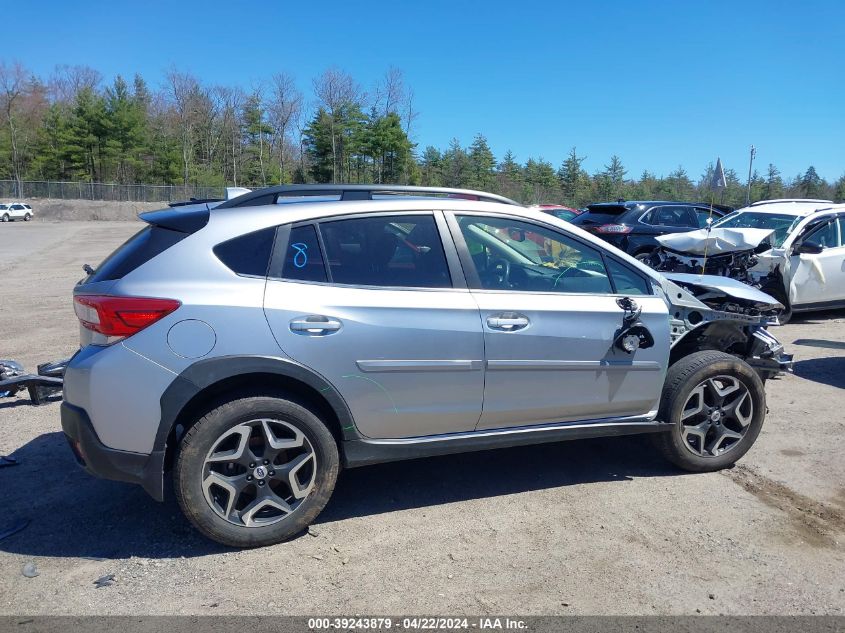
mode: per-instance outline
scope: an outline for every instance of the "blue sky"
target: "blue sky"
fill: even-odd
[[[48,76],[57,64],[83,64],[97,68],[109,82],[118,73],[130,78],[137,70],[155,87],[171,66],[194,73],[207,83],[253,85],[281,70],[294,74],[310,99],[311,79],[330,66],[342,67],[367,89],[392,65],[402,69],[416,94],[417,120],[413,137],[422,150],[427,144],[445,148],[453,136],[467,146],[477,132],[485,134],[498,159],[510,148],[520,161],[540,156],[558,166],[573,145],[591,172],[601,168],[615,152],[635,178],[646,168],[664,175],[682,164],[694,179],[718,156],[745,179],[749,145],[755,144],[760,172],[772,161],[789,178],[813,164],[822,176],[833,181],[845,173],[845,3],[835,0],[796,2],[742,0],[562,2],[429,0],[425,2],[220,2],[216,0],[171,2],[49,1],[16,3],[4,11],[5,23],[18,25],[31,41],[16,57],[39,75]]]

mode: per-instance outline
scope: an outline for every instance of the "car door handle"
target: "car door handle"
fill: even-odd
[[[303,335],[320,336],[333,333],[341,329],[342,325],[340,321],[319,315],[311,315],[291,320],[289,326],[291,331],[297,334]]]
[[[486,321],[489,328],[509,332],[520,330],[526,328],[529,324],[529,319],[521,315],[505,314],[489,316]]]

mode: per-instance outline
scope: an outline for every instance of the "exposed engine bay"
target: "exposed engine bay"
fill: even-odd
[[[664,273],[678,273],[690,276],[701,275],[710,275],[729,278],[750,286],[768,290],[781,287],[783,283],[779,276],[759,273],[760,255],[772,250],[772,240],[774,231],[766,229],[723,229],[715,228],[656,237],[661,246],[651,256],[647,264]],[[748,311],[748,306],[730,306],[730,311]],[[773,317],[783,310],[782,306],[774,312]],[[762,309],[758,307],[751,311]]]
[[[670,332],[672,348],[670,362],[696,351],[707,350],[719,350],[738,356],[753,366],[764,380],[792,369],[792,356],[784,353],[783,345],[767,331],[767,327],[778,323],[777,316],[783,308],[782,304],[759,289],[727,277],[679,273],[663,273],[665,280],[662,285],[670,311]]]

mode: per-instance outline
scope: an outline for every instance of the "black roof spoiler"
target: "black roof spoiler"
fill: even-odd
[[[209,208],[207,204],[190,209],[180,208],[180,204],[174,208],[145,212],[138,215],[139,219],[151,225],[184,233],[193,233],[201,229],[209,222]],[[190,204],[202,204],[194,202]]]

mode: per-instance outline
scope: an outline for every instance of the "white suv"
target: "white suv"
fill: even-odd
[[[845,307],[845,204],[836,205],[830,201],[812,200],[774,200],[759,202],[731,214],[713,225],[719,228],[762,228],[774,230],[772,248],[757,255],[758,263],[749,271],[762,282],[763,290],[780,301],[787,308],[779,317],[782,324],[790,319],[793,312],[801,312],[830,308]]]
[[[33,218],[34,213],[30,205],[17,202],[0,204],[0,221],[4,222],[8,222],[21,219],[25,221],[29,221]]]

